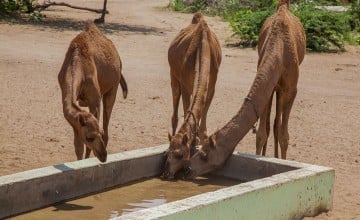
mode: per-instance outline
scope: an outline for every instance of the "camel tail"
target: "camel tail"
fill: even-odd
[[[279,0],[277,7],[278,10],[280,6],[285,5],[286,5],[289,10],[290,6],[290,0]]]
[[[203,94],[206,94],[210,71],[211,61],[210,48],[208,36],[210,30],[209,29],[206,23],[207,22],[200,22],[201,27],[201,31],[199,34],[200,36],[199,41],[199,45],[197,48],[196,54],[195,69],[195,76],[193,94],[193,102],[190,108],[193,109],[197,102],[202,99],[206,97],[206,96],[202,97]],[[205,84],[201,82],[206,82]],[[203,99],[200,103],[204,101]]]
[[[125,99],[127,98],[128,90],[127,84],[125,79],[123,75],[121,73],[120,84],[120,85],[122,89],[123,94],[123,98]]]
[[[211,57],[209,41],[208,34],[209,36],[210,31],[206,23],[205,22],[201,25],[203,25],[202,35],[201,42],[200,56],[198,60],[195,62],[199,62],[200,60],[200,65],[196,65],[200,68],[198,70],[201,76],[205,76],[209,75],[210,71],[211,61]],[[208,55],[210,56],[205,56]]]

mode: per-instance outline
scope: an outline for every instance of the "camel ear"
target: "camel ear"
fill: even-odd
[[[216,139],[215,135],[211,135],[209,139],[209,143],[212,148],[216,148]]]
[[[187,145],[189,138],[187,134],[184,134],[182,142],[183,145]]]
[[[78,118],[79,122],[81,126],[85,126],[85,119],[84,115],[80,114],[79,113]]]
[[[169,133],[171,132],[168,132],[168,137],[169,141],[171,141],[173,136]]]

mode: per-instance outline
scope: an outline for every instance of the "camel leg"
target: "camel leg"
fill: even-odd
[[[84,149],[84,145],[81,140],[79,134],[78,136],[78,132],[74,129],[76,128],[73,128],[74,134],[74,143],[75,151],[77,158],[77,160],[81,160],[83,157]]]
[[[280,91],[276,91],[276,112],[275,117],[273,130],[274,136],[274,155],[277,159],[279,157],[278,153],[278,149],[279,141],[278,143],[279,137],[279,131],[281,123],[282,105],[282,92]]]
[[[282,119],[281,131],[279,134],[279,140],[281,151],[281,157],[282,159],[286,159],[286,155],[288,147],[289,139],[288,126],[288,122],[291,109],[297,93],[297,89],[295,88],[296,89],[292,90],[284,100],[282,110],[283,110]]]
[[[190,96],[191,96],[188,91],[187,91],[185,87],[182,86],[181,89],[182,100],[183,104],[184,116],[185,116],[187,111],[189,110],[190,102]]]
[[[100,103],[97,103],[99,104],[89,106],[89,109],[90,113],[94,115],[97,119],[99,122],[100,116]],[[89,158],[91,151],[91,149],[87,147],[86,146],[85,158]]]
[[[212,101],[215,91],[216,90],[211,90],[213,91],[209,91],[207,98],[206,103],[203,110],[200,125],[199,132],[200,144],[203,145],[204,143],[204,141],[207,137],[207,129],[206,122],[208,110]]]
[[[178,109],[181,92],[181,90],[179,82],[172,76],[174,74],[171,74],[171,83],[173,102],[173,107],[172,124],[172,134],[174,137],[178,123]]]
[[[103,124],[104,134],[103,139],[106,147],[108,143],[108,127],[110,118],[114,104],[116,99],[116,95],[118,87],[118,86],[119,85],[115,86],[103,96]]]
[[[270,118],[272,105],[272,101],[274,92],[273,92],[270,98],[270,101],[269,106],[267,119],[266,124],[266,133],[267,137],[269,137],[270,129]],[[266,153],[267,143],[268,138],[267,138],[263,147],[263,155],[264,157]]]
[[[269,121],[271,109],[272,101],[272,96],[271,96],[269,101],[262,114],[260,115],[259,126],[258,130],[256,134],[256,154],[259,155],[262,151],[262,156],[265,156],[266,152],[266,148],[268,136],[269,135],[270,125]]]

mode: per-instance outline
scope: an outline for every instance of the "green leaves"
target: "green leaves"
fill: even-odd
[[[345,37],[350,31],[350,27],[349,23],[350,17],[346,12],[335,12],[329,11],[322,9],[317,9],[313,3],[300,2],[298,6],[292,10],[293,14],[297,16],[301,21],[304,27],[306,33],[307,39],[307,49],[311,51],[324,52],[337,52],[345,50]]]
[[[240,36],[241,40],[239,43],[240,46],[245,47],[256,47],[258,40],[258,35],[261,28],[266,18],[270,16],[275,10],[274,7],[267,10],[254,11],[250,10],[244,10],[234,14],[228,21],[229,21],[232,28],[235,33]]]
[[[36,0],[0,0],[0,18],[2,17],[6,17],[12,14],[18,14],[21,12],[32,12],[33,10],[33,2]]]
[[[297,1],[292,1],[291,8],[292,13],[300,19],[304,27],[307,37],[307,48],[309,51],[324,52],[337,52],[345,50],[345,43],[348,43],[360,45],[360,6],[355,3],[353,3],[349,10],[345,12],[334,12],[316,8],[317,5],[341,5],[341,0],[299,0]],[[221,16],[230,23],[230,25],[235,34],[241,38],[239,45],[242,47],[256,47],[258,40],[258,34],[266,18],[272,15],[275,11],[278,0],[219,0],[215,1],[209,0],[194,0],[189,6],[185,6],[182,0],[172,0],[171,2],[178,11],[191,12],[201,11],[208,14],[216,14]]]

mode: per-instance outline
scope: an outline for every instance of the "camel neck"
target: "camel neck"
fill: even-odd
[[[258,119],[256,114],[261,114],[264,110],[270,98],[279,79],[280,74],[275,71],[276,67],[274,64],[270,65],[265,64],[263,65],[259,65],[258,72],[253,83],[249,93],[247,97],[249,97],[251,101],[245,99],[237,114],[221,129],[215,133],[216,141],[216,146],[222,148],[227,152],[233,152],[236,146],[248,132],[253,126]]]
[[[77,115],[82,111],[79,106],[72,101],[72,98],[68,98],[66,96],[63,100],[63,110],[64,116],[70,124],[74,124],[77,119]]]
[[[69,122],[70,124],[74,124],[77,116],[79,112],[82,112],[81,108],[77,105],[77,99],[82,78],[78,76],[79,72],[78,65],[76,65],[77,57],[76,57],[71,61],[73,65],[70,66],[60,71],[64,71],[63,86],[62,92],[63,112],[65,117]]]

